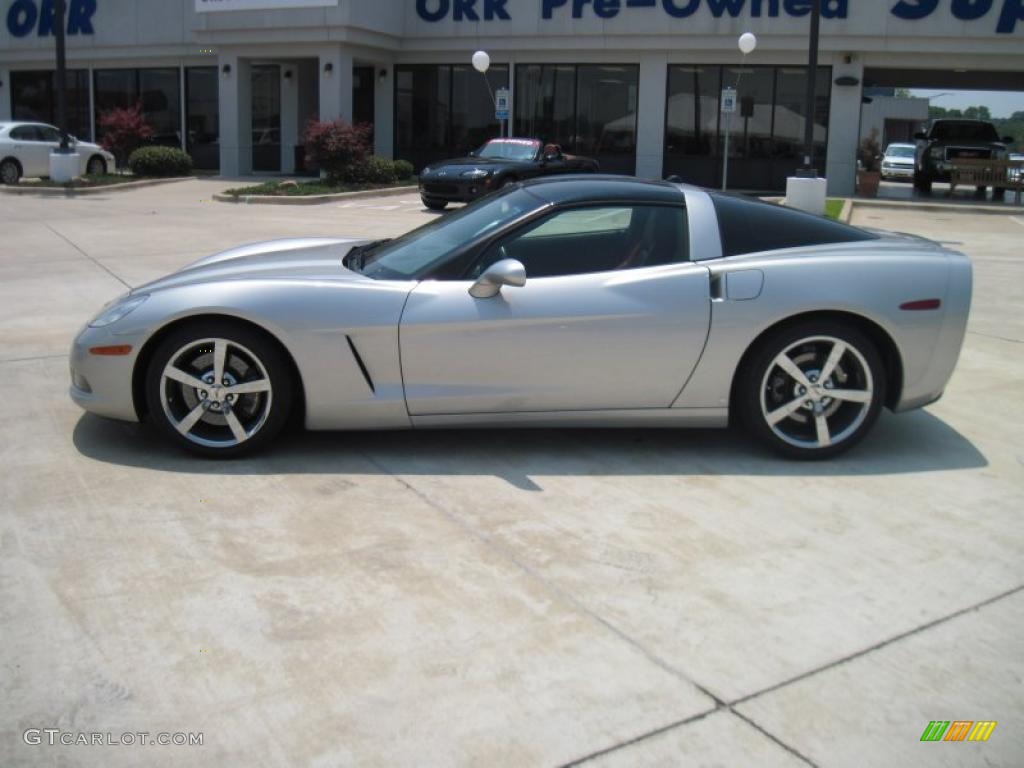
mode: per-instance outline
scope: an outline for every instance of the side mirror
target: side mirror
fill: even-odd
[[[550,153],[552,154],[547,154],[543,157],[544,162],[557,162],[560,158],[559,154]]]
[[[927,140],[927,134],[923,132],[918,132],[913,135],[915,140],[923,141]]]
[[[498,294],[503,286],[523,287],[526,283],[526,274],[524,265],[516,259],[503,258],[490,266],[477,280],[469,290],[470,295],[479,299],[491,298]],[[501,254],[506,253],[502,247]]]
[[[1007,144],[1011,144],[1015,142],[1015,138],[1011,136],[1006,136],[1002,137],[1002,142]]]
[[[468,153],[468,157],[477,157],[478,154],[476,150],[470,150]]]

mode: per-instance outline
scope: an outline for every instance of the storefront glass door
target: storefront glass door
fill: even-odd
[[[254,172],[277,172],[281,170],[281,68],[277,65],[253,65],[251,71],[252,95],[252,167]]]

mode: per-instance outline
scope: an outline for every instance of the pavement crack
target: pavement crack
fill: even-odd
[[[46,355],[6,359],[0,359],[0,364],[19,363],[25,362],[49,360],[66,358],[67,354],[56,354],[52,355]]]
[[[103,270],[127,288],[131,290],[132,286],[98,260],[90,255],[70,239],[48,223],[44,225],[54,234],[63,240],[87,259]]]
[[[975,335],[1013,343],[1024,343],[1024,340],[1010,338],[994,334],[975,331],[968,331],[968,335]]]
[[[767,730],[752,719],[734,710],[731,706],[727,709],[734,715],[745,722],[763,735],[794,756],[808,765],[814,768],[818,768],[817,764],[794,748],[783,741]]]
[[[996,595],[886,639],[836,660],[812,669],[783,681],[730,702],[726,705],[731,708],[806,679],[820,673],[847,663],[907,638],[941,625],[968,613],[982,608],[1014,595],[1024,590],[1023,584]]]
[[[436,501],[402,477],[397,475],[375,458],[364,452],[363,456],[377,469],[391,477],[462,530],[513,565],[530,578],[540,584],[553,595],[612,634],[638,652],[650,662],[664,671],[692,686],[715,703],[716,709],[725,706],[725,701],[647,648],[640,642],[588,607],[521,559],[507,546],[471,525],[462,517]]]

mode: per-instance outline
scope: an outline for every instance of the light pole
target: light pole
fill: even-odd
[[[817,178],[817,172],[812,166],[814,150],[815,98],[819,43],[821,0],[811,0],[811,20],[805,110],[804,161],[803,167],[797,175],[812,178]]]
[[[731,124],[736,105],[738,100],[739,86],[742,77],[746,56],[754,51],[757,45],[757,38],[753,33],[747,32],[741,35],[738,40],[738,46],[743,56],[739,73],[737,77],[736,87],[733,91],[733,101],[726,113],[726,102],[724,97],[729,89],[723,89],[722,102],[719,109],[727,114],[724,142],[724,149],[722,183],[722,190],[726,192],[728,184],[728,172]]]

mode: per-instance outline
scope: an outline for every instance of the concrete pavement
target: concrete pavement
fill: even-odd
[[[1013,765],[1024,752],[1023,648],[1024,452],[1020,447],[1024,269],[1018,257],[1024,218],[859,209],[854,222],[958,242],[976,264],[975,306],[961,363],[945,398],[925,411],[883,418],[863,446],[837,461],[809,465],[777,461],[731,433],[714,431],[507,431],[293,434],[272,454],[226,463],[196,461],[164,446],[151,429],[84,416],[67,398],[66,349],[77,327],[117,293],[211,252],[249,241],[296,235],[394,236],[428,219],[414,195],[295,209],[218,204],[211,195],[232,183],[205,180],[80,199],[0,198],[0,425],[0,762],[7,765],[439,765],[552,766],[584,761],[607,766],[744,765]],[[35,727],[74,733],[203,732],[203,746],[56,746],[25,744],[23,733]],[[987,744],[919,742],[928,720],[999,720]]]

